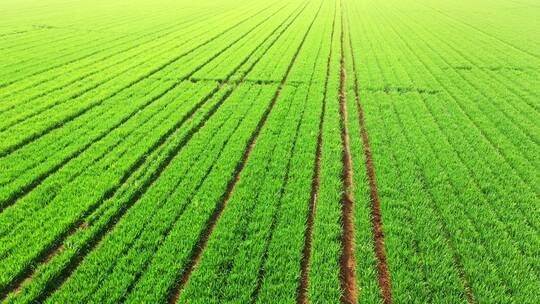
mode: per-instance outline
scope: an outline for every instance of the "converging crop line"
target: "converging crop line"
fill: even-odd
[[[0,157],[7,155],[38,138],[47,134],[53,130],[61,127],[66,123],[84,114],[93,108],[102,104],[111,98],[132,87],[136,84],[154,75],[180,59],[215,40],[221,36],[245,22],[261,12],[260,10],[259,12],[244,19],[198,45],[190,50],[183,53],[173,58],[165,63],[154,69],[149,73],[138,78],[107,97],[102,99],[96,103],[89,106],[55,123],[34,135],[24,139],[18,143],[6,148],[4,151],[0,152]],[[175,83],[169,90],[171,90],[179,83]],[[255,28],[251,28],[249,32],[250,32]],[[190,77],[192,76],[191,72],[189,76]]]
[[[36,181],[25,187],[16,193],[15,193],[8,198],[7,202],[1,203],[0,212],[6,207],[13,204],[18,198],[22,197],[31,191],[47,177],[61,168],[65,163],[81,154],[86,149],[90,147],[90,145],[104,137],[110,132],[118,127],[130,118],[130,115],[116,125],[106,131],[91,143],[87,145],[80,151],[45,173],[39,176]],[[175,79],[177,85],[178,84],[187,79],[188,79],[208,63],[239,40],[244,37],[243,36],[236,40],[220,52],[199,66],[184,77]],[[160,95],[132,112],[134,113],[145,108],[152,103],[160,98],[163,94]],[[251,29],[254,30],[259,25],[263,23],[276,14],[279,10]],[[273,34],[279,27],[277,27],[264,41],[271,37]],[[220,83],[227,83],[229,79],[223,79]],[[175,87],[173,86],[170,90],[171,90]],[[232,74],[236,70],[233,70]],[[287,19],[285,19],[284,24]],[[165,93],[169,91],[168,89]]]
[[[358,117],[366,162],[366,173],[369,181],[371,205],[371,217],[375,250],[377,261],[378,277],[384,303],[388,304],[392,303],[392,298],[391,279],[386,257],[384,241],[384,233],[383,229],[381,205],[375,175],[374,164],[368,138],[368,135],[365,122],[365,117],[359,92],[359,88],[356,65],[352,43],[352,39],[349,32],[349,41],[351,53],[352,66],[355,75],[354,80],[354,91],[358,109],[357,113]],[[344,42],[342,33],[342,46]],[[343,54],[343,45],[342,52]]]
[[[84,213],[78,222],[79,224],[75,223],[71,228],[67,229],[67,234],[62,236],[53,243],[50,247],[53,253],[49,254],[47,249],[42,254],[38,256],[37,260],[39,264],[46,264],[56,254],[52,254],[62,252],[60,250],[63,246],[63,240],[76,232],[77,228],[84,228],[88,225],[85,224],[86,218],[96,210],[102,203],[100,203],[92,207]],[[94,163],[97,163],[106,156],[107,152],[106,152],[94,161]],[[100,202],[104,202],[109,198],[108,194],[106,197],[102,198]],[[109,148],[109,151],[115,148],[120,142]],[[139,167],[141,165],[137,163],[136,167],[132,170],[136,171]],[[72,180],[81,174],[79,171],[71,180]],[[47,257],[42,259],[38,257],[48,254]],[[131,174],[129,174],[124,178],[127,180]],[[206,97],[206,100],[210,98],[211,93],[210,95]],[[205,101],[204,97],[201,102],[202,103],[206,102]],[[146,121],[150,120],[153,117],[149,117]],[[185,118],[183,121],[186,121],[190,118]],[[147,159],[139,159],[143,162]],[[121,184],[126,183],[123,179]],[[163,145],[158,143],[157,145],[159,146]],[[28,278],[32,277],[31,273]],[[156,99],[160,99],[159,95]],[[193,113],[190,115],[193,115],[194,111],[192,108]],[[189,111],[187,116],[190,116]],[[182,121],[178,123],[181,125]],[[167,134],[163,136],[168,137]],[[216,92],[217,88],[213,91]],[[116,192],[116,189],[112,190]],[[113,194],[110,195],[112,198]],[[165,141],[161,142],[164,143]]]
[[[446,13],[439,9],[437,9],[423,3],[423,6],[432,10],[444,16],[449,19],[473,29],[478,32],[499,42],[511,48],[521,52],[535,58],[536,60],[540,59],[540,55],[536,54],[517,46],[510,43],[498,37],[467,22],[456,18]]]
[[[188,197],[190,198],[187,204],[185,204],[175,217],[170,226],[166,229],[160,242],[158,246],[160,246],[171,232],[179,218],[183,215],[185,210],[191,202],[191,197],[201,189],[211,172],[215,165],[217,161],[214,161],[211,165],[206,171],[202,179],[198,183],[194,189]],[[140,271],[135,274],[135,277],[126,290],[125,294],[122,298],[121,302],[124,302],[126,298],[130,293],[142,276],[146,271],[150,265],[155,256],[155,251],[151,257],[144,263],[143,267]],[[248,114],[249,109],[242,118],[236,125],[234,129],[229,136],[221,146],[222,148],[219,152],[215,158],[215,160],[219,159],[224,149],[223,149],[231,139],[242,123]],[[225,100],[229,97],[233,90],[230,90],[226,96],[222,99]],[[178,187],[182,180],[179,180],[173,191]],[[169,193],[167,197],[164,201],[169,200],[172,193]],[[226,123],[224,120],[221,124],[221,126]],[[199,160],[199,157],[196,159]]]
[[[73,234],[80,226],[84,224],[86,218],[94,211],[105,201],[110,198],[113,197],[116,192],[129,178],[133,173],[139,169],[146,160],[147,156],[143,154],[130,170],[124,175],[119,183],[105,194],[99,201],[84,212],[80,219],[76,222],[65,232],[60,235],[55,243],[47,249],[42,252],[36,260],[39,264],[46,264],[47,260],[45,257],[50,256],[50,252],[59,252],[58,249],[62,247],[64,241],[68,236]],[[148,155],[152,153],[165,143],[170,136],[188,120],[189,120],[196,111],[196,107],[182,119],[171,129],[160,138],[150,149]],[[13,286],[20,286],[24,281],[26,277],[32,277],[32,269],[28,269],[22,272],[10,285]],[[178,150],[189,141],[190,135],[194,134],[197,130],[198,124],[178,146]],[[218,88],[216,88],[198,104],[202,105],[218,91]],[[71,272],[82,259],[86,255],[81,253],[79,260],[69,272]],[[169,157],[164,162],[165,166],[170,162]],[[68,278],[68,274],[63,279],[59,279],[61,282]],[[175,154],[173,153],[169,156],[171,160]],[[157,97],[159,98],[167,93],[166,92]],[[142,195],[142,191],[141,190],[136,193]],[[58,287],[62,284],[57,284],[54,286]],[[207,114],[208,115],[212,114],[212,111]],[[113,224],[114,220],[109,223]],[[130,202],[126,205],[130,206]]]
[[[435,203],[434,197],[425,180],[424,171],[417,157],[413,161],[419,171],[419,180],[422,185],[423,190],[429,198],[429,206],[436,216],[436,221],[440,226],[441,233],[447,245],[452,256],[453,264],[464,287],[463,295],[469,304],[473,304],[476,303],[470,282],[467,277],[462,263],[461,258],[454,245],[449,231],[442,217],[441,212]],[[401,130],[401,134],[406,138],[410,145],[410,138],[402,131],[406,129],[405,125],[400,118],[394,106],[393,111],[397,118],[397,121]],[[413,240],[417,256],[419,253],[419,242],[417,238]],[[423,280],[426,281],[426,274],[425,263],[422,263]],[[397,163],[398,161],[394,153],[392,153],[392,159]],[[432,291],[430,288],[429,300],[432,302]],[[387,128],[387,124],[384,124],[383,128]],[[398,169],[399,176],[401,174],[399,167]],[[414,148],[409,147],[409,149],[414,150]],[[409,217],[409,223],[411,220]]]
[[[228,97],[234,89],[227,92],[205,117],[199,125],[195,127],[188,137],[185,139],[176,147],[173,150],[152,176],[130,200],[125,206],[123,206],[104,229],[96,234],[84,247],[83,254],[79,256],[75,260],[71,261],[69,265],[51,285],[52,285],[45,293],[40,296],[39,300],[44,300],[66,280],[88,253],[97,245],[102,238],[128,210],[146,191],[160,175],[178,152],[182,146],[186,144],[194,133],[216,112],[219,107]],[[292,14],[273,31],[269,34],[267,38],[246,57],[227,77],[230,77],[245,64],[248,60],[259,48],[265,42],[293,15]],[[285,31],[289,26],[299,15],[303,10],[305,5],[264,51],[265,53]],[[201,105],[211,98],[226,84],[224,80],[219,86],[198,104]],[[243,78],[252,70],[260,58],[258,58],[243,74]],[[64,240],[68,235],[73,234],[80,225],[79,222],[69,233],[59,239]],[[129,172],[135,172],[144,162],[145,158],[143,158],[141,164]],[[80,222],[83,223],[85,218],[92,212],[88,212],[81,218]],[[124,184],[131,174],[128,174],[119,185]],[[169,131],[167,138],[178,128],[173,128],[174,131]],[[26,279],[21,279],[17,285],[20,286]],[[160,141],[159,148],[167,139]],[[185,120],[189,120],[195,111],[194,111]],[[60,248],[62,243],[60,242],[55,248]],[[111,197],[115,194],[111,192],[107,197]],[[41,259],[41,264],[46,261]],[[28,277],[33,276],[30,273]],[[158,148],[150,150],[154,151]]]
[[[53,251],[42,257],[39,263],[46,263],[61,252],[64,248],[63,244],[54,249]],[[11,291],[11,293],[16,294],[20,293],[22,291],[22,287],[23,283],[32,281],[32,276],[27,276],[18,283],[16,287]],[[0,302],[2,302],[10,295],[9,291],[4,294],[0,294]]]
[[[65,66],[72,63],[75,63],[103,52],[104,50],[108,50],[113,48],[124,43],[121,44],[110,46],[104,49],[103,48],[85,55],[82,57],[73,59],[67,62],[62,63],[51,67],[49,67],[43,70],[37,71],[32,74],[25,76],[30,77],[45,73],[51,70]],[[268,6],[263,9],[259,11],[255,14],[250,16],[242,21],[240,22],[242,23],[247,20],[256,15],[267,10],[271,6]],[[4,84],[0,84],[0,89],[6,86],[10,85],[14,83],[19,80],[15,80]],[[119,39],[129,37],[129,34],[124,34],[124,36],[119,37]],[[219,36],[226,31],[219,33],[218,36]],[[237,25],[233,26],[234,27]]]
[[[499,145],[495,144],[492,139],[489,138],[483,129],[482,129],[470,118],[471,122],[475,123],[475,125],[486,139],[490,142],[490,144],[505,160],[512,169],[518,174],[520,179],[533,191],[538,195],[539,193],[534,186],[530,185],[529,181],[520,175],[520,170],[516,170],[515,166],[510,162],[508,161],[508,157],[501,152]],[[531,134],[531,130],[524,128],[519,124],[505,111],[500,111],[503,116],[510,121],[511,124],[518,126],[517,129],[536,145],[538,145],[538,140]],[[471,81],[464,77],[462,73],[455,71],[455,73],[476,91],[483,96],[487,100],[491,98],[485,94],[485,92]],[[472,61],[461,51],[445,40],[437,36],[436,37],[443,43],[447,45],[452,50],[467,60],[471,64],[476,67]],[[460,99],[450,92],[435,75],[435,73],[431,72],[434,78],[438,81],[441,86],[451,97],[456,100]],[[513,95],[521,99],[519,96],[512,87],[506,86]],[[438,55],[449,67],[451,64],[446,57]],[[438,52],[429,44],[425,45],[436,54]],[[509,104],[517,111],[519,111],[511,101]],[[500,125],[494,121],[494,125],[500,130]],[[532,105],[524,99],[522,99],[527,104],[532,107]],[[508,136],[501,130],[501,134],[508,138]],[[460,66],[461,69],[454,69],[457,70],[462,70],[467,67]],[[499,79],[494,79],[499,83],[504,84]],[[482,107],[480,109],[483,113],[487,113]],[[483,73],[489,77],[489,75],[481,69]],[[494,119],[488,116],[490,121]],[[531,160],[525,156],[525,157],[529,162]],[[464,113],[469,116],[466,110]],[[515,144],[511,145],[515,147]],[[460,103],[460,107],[462,107]]]
[[[127,115],[117,123],[103,132],[102,134],[85,145],[73,154],[48,170],[39,175],[30,183],[22,187],[17,191],[10,195],[4,202],[0,202],[0,214],[6,208],[16,203],[17,200],[27,195],[42,183],[47,178],[57,172],[68,163],[82,154],[90,148],[94,144],[98,142],[120,127],[130,119],[133,115]],[[145,103],[130,112],[133,114],[142,111],[168,93],[170,91],[166,91]],[[106,156],[106,154],[114,149],[120,142],[111,147],[99,158],[94,161],[95,164],[101,159]],[[77,177],[77,174],[73,179]]]
[[[309,284],[309,267],[311,255],[313,232],[313,227],[317,204],[320,180],[320,172],[321,154],[323,142],[323,133],[324,119],[326,111],[327,93],[330,74],[330,67],[332,55],[337,10],[334,10],[331,35],[330,38],[330,50],[327,61],[323,97],[322,104],[322,108],[319,120],[319,127],[316,150],[314,170],[309,204],[308,207],[307,222],[304,240],[304,246],[301,264],[300,285],[299,283],[297,303],[302,304],[308,304],[307,292]]]
[[[100,69],[96,70],[73,79],[69,79],[67,84],[60,85],[54,88],[45,90],[40,90],[39,93],[33,95],[21,101],[28,101],[63,89],[67,86],[95,75],[113,67],[117,66],[122,62],[126,61],[138,56],[143,53],[147,52],[149,48],[145,48],[140,50],[137,54],[127,57],[121,61],[117,61]],[[153,32],[143,35],[136,39],[128,41],[132,43],[142,38],[148,36],[153,36],[151,40],[161,39],[162,38],[168,36],[176,36],[175,27],[186,23],[190,26],[195,22],[181,22],[179,23],[156,32]],[[44,84],[52,82],[63,75],[62,73],[58,73],[58,74],[40,79],[21,88],[21,86],[15,90],[10,90],[9,94],[1,97],[0,98],[6,98],[30,88],[33,89]],[[141,46],[141,42],[134,45],[134,46],[108,54],[102,58],[93,59],[90,62],[78,67],[77,69],[84,69],[92,65],[100,60],[107,60],[115,56],[119,56]],[[150,48],[150,49],[155,49],[167,44],[172,40],[174,40],[174,37],[171,38],[173,39],[160,42],[161,43]],[[21,104],[18,100],[17,103],[0,111],[1,114],[14,108]],[[197,30],[199,28],[190,28],[190,30],[181,34],[188,34]],[[110,80],[110,78],[100,83],[100,85]],[[107,50],[110,48],[105,48],[101,50]],[[76,68],[68,70],[71,71],[76,69]],[[191,41],[188,38],[186,42]],[[143,42],[147,43],[148,41]]]
[[[125,302],[127,296],[128,296],[142,276],[146,271],[154,258],[155,252],[147,259],[141,269],[136,273],[134,278],[127,288],[120,302]],[[189,204],[184,204],[175,216],[169,227],[165,230],[161,236],[161,240],[157,244],[156,248],[160,246],[171,232],[174,227],[174,225],[183,214],[188,205]],[[195,193],[197,193],[206,180],[207,177],[210,173],[215,164],[215,161],[206,171],[204,177],[200,180],[195,188],[188,197],[191,197]],[[181,183],[182,179],[176,183],[176,185],[163,201],[163,204],[168,200],[174,191],[179,185]],[[232,135],[237,129],[240,125],[243,118],[239,123],[238,123],[233,131],[230,136],[225,142],[222,146],[225,146],[232,136]],[[233,91],[229,91],[227,95],[223,97],[223,101],[227,99]],[[221,154],[223,150],[220,150],[216,159],[218,159]],[[222,126],[225,122],[223,120]],[[196,158],[199,160],[199,157]]]
[[[128,25],[129,23],[134,21],[135,17],[129,16],[125,18],[119,19],[120,22],[114,22],[101,29],[106,31],[111,28]],[[27,51],[40,47],[39,43],[36,43],[21,49],[17,49],[17,47],[21,47],[21,44],[17,44],[1,48],[0,50],[19,51],[17,52]],[[76,33],[70,36],[64,36],[59,39],[48,41],[48,43],[55,44],[66,43],[72,43],[73,38],[80,39],[80,35]],[[163,15],[161,14],[168,10],[166,7],[163,11],[155,11],[146,16],[149,18],[158,18]],[[184,24],[192,25],[197,23],[192,20],[184,20],[174,25],[169,27],[170,28],[181,25],[188,26]],[[144,31],[137,31],[139,32],[131,33],[126,32],[124,33],[119,33],[117,34],[128,35],[132,34],[139,35],[143,35]],[[103,20],[110,20],[111,16],[102,15]],[[24,61],[10,63],[9,67],[17,65]],[[117,37],[116,41],[127,36],[121,36]],[[94,41],[100,44],[104,43],[100,41]],[[111,48],[101,48],[102,50],[106,50]],[[70,52],[68,55],[75,54]],[[75,40],[75,42],[79,42],[79,40]],[[205,12],[201,13],[205,15]],[[88,43],[84,41],[80,42]],[[100,39],[104,37],[99,37]],[[56,60],[58,57],[55,57]]]
[[[473,179],[474,185],[477,189],[481,189],[477,179],[474,177],[472,169],[467,164],[464,160],[463,156],[456,150],[452,149],[452,151],[467,172],[468,177]],[[451,143],[450,138],[443,130],[445,129],[441,126],[439,121],[435,117],[432,109],[428,107],[429,103],[422,99],[423,103],[426,105],[429,115],[431,116],[435,123],[439,132],[443,135],[445,141],[448,145],[452,146],[452,141]],[[510,294],[511,292],[508,287],[508,282],[498,272],[497,274],[498,279],[504,282],[503,286],[505,293]],[[450,182],[452,189],[454,195],[458,196],[458,189],[459,187],[455,185],[455,183]],[[433,73],[421,59],[417,57],[426,69],[430,72],[431,76],[438,80],[433,74]],[[490,205],[491,212],[495,213],[496,218],[499,223],[503,223],[501,222],[499,214],[494,211]],[[488,256],[487,259],[490,263],[495,264],[492,258]],[[411,52],[412,49],[408,44],[407,46]],[[471,219],[468,215],[469,220],[473,221],[475,219]],[[431,147],[432,150],[436,150],[435,148]],[[483,197],[484,201],[485,203],[485,197]]]
[[[94,51],[90,53],[85,55],[82,57],[73,59],[67,62],[62,63],[33,73],[25,77],[30,77],[35,76],[66,65],[79,61],[83,60],[99,53],[105,50],[102,49],[100,50]],[[15,83],[21,79],[17,79],[9,82],[4,83],[0,84],[0,89],[1,89]],[[114,45],[105,49],[106,50],[113,48],[118,45]],[[122,36],[118,38],[124,38],[128,36],[126,36]]]
[[[106,227],[93,238],[90,241],[85,247],[84,253],[90,252],[95,245],[97,245],[102,238],[128,210],[146,191],[157,179],[184,144],[188,142],[190,137],[185,139],[182,143],[173,149],[173,151],[160,166],[152,176],[130,200],[109,223]],[[67,267],[63,274],[59,277],[53,285],[40,299],[44,299],[62,285],[72,272],[84,258],[87,254],[82,254]],[[230,95],[234,89],[227,92],[216,105],[215,105],[191,134],[192,136],[202,125],[208,119],[216,112],[219,107]],[[92,212],[87,212],[81,219],[79,223],[71,230],[66,235],[61,237],[58,245],[53,247],[51,251],[56,252],[62,245],[64,239],[75,232],[77,227],[86,220],[85,219]],[[242,66],[246,63],[260,46],[259,44],[228,76],[229,78]],[[201,105],[214,96],[225,84],[225,80],[198,104]],[[119,188],[129,177],[134,172],[140,167],[146,158],[142,158],[140,164],[130,171],[115,190]],[[265,51],[266,52],[283,33],[294,20],[296,19],[303,9],[302,9],[272,43]],[[27,275],[22,277],[17,283],[15,289],[19,288],[25,280],[24,277],[31,278],[32,274],[28,273]],[[258,61],[257,59],[244,73],[243,78],[251,71]],[[178,128],[173,128],[173,131],[170,130],[164,138],[170,137]],[[150,154],[163,144],[167,140],[165,138],[156,148],[150,150]],[[264,44],[275,32],[275,30],[260,44]],[[194,110],[190,115],[186,116],[185,121],[189,120],[195,112]],[[43,259],[37,259],[43,264],[47,261]],[[280,27],[288,20],[289,16],[278,28]],[[108,195],[112,197],[114,193]],[[193,75],[196,71],[189,74]],[[160,97],[165,95],[161,93]]]
[[[253,133],[237,167],[234,176],[229,182],[226,193],[224,193],[223,197],[217,205],[208,221],[206,228],[201,232],[198,243],[193,249],[188,263],[180,279],[176,290],[172,290],[169,302],[173,304],[177,302],[185,285],[187,284],[201,257],[207,245],[208,241],[228,202],[232,196],[240,178],[244,168],[257,142],[258,137],[277,101],[281,95],[282,90],[286,82],[299,53],[302,48],[307,37],[322,7],[322,2],[314,18],[309,26],[287,69],[269,105],[265,111],[262,117]]]
[[[429,114],[437,126],[437,129],[442,133],[447,144],[451,146],[448,136],[444,133],[442,128],[439,124],[434,115],[432,111],[427,105],[429,104],[422,98],[423,103],[426,105]],[[454,185],[456,184],[451,182],[453,181],[449,181],[452,191],[453,195],[459,198],[458,191],[459,186]],[[454,153],[459,160],[461,164],[465,164],[463,159],[457,151],[453,150]],[[437,214],[441,214],[439,209],[434,204],[432,206]],[[470,179],[471,176],[470,169],[465,165],[464,166],[468,171],[468,175]],[[503,286],[505,293],[509,293],[508,289],[506,285]],[[492,259],[488,256],[487,258],[491,264],[495,264]],[[436,150],[430,143],[429,147],[433,152]],[[503,280],[503,278],[497,273],[499,280]],[[409,51],[414,50],[408,45]],[[467,217],[471,222],[472,220],[469,215]],[[421,61],[426,68],[428,67]],[[404,129],[403,125],[400,126]],[[437,159],[441,162],[440,158]],[[477,188],[479,186],[476,184]],[[450,234],[447,235],[450,237]],[[409,74],[409,78],[411,77]],[[431,191],[429,194],[431,195]],[[416,57],[419,59],[421,58]],[[432,75],[433,77],[433,72]]]
[[[512,169],[515,174],[536,196],[540,195],[540,191],[525,177],[522,175],[521,171],[517,169],[515,164],[511,162],[508,156],[494,139],[490,137],[477,121],[475,121],[471,115],[464,107],[462,103],[457,100],[461,99],[449,91],[448,87],[444,86],[440,80],[432,71],[428,69],[426,64],[426,67],[448,95],[453,99],[460,108],[461,111],[466,115],[468,119],[476,128],[482,137],[486,139],[493,149],[498,154],[503,158],[505,163]],[[531,134],[532,131],[522,127],[505,111],[500,111],[503,116],[513,125],[517,126],[517,130],[518,130],[535,145],[539,144],[537,139]],[[499,133],[509,140],[511,146],[519,149],[516,144],[510,141],[510,137],[500,125],[492,117],[487,115],[488,112],[480,106],[480,110],[493,124]],[[461,73],[455,72],[459,77],[487,100],[490,100],[489,96],[472,82],[466,79]],[[531,162],[530,158],[525,155],[523,156],[526,161]],[[445,63],[449,64],[446,58],[441,56],[441,58]],[[513,95],[519,97],[519,96],[514,93]],[[435,51],[431,47],[430,50]]]
[[[210,111],[205,115],[204,119],[189,132],[184,139],[179,142],[170,152],[158,168],[144,184],[139,189],[108,223],[105,227],[92,238],[84,247],[84,253],[79,255],[73,260],[70,263],[59,276],[47,291],[38,298],[39,301],[46,299],[65,282],[86,256],[86,254],[93,250],[103,238],[116,224],[119,220],[146,192],[154,182],[158,179],[161,174],[181,149],[204,124],[219,108],[232,92],[230,91],[222,97],[219,102],[214,105]],[[124,184],[131,175],[145,162],[146,158],[142,158],[138,166],[131,170],[113,191],[108,193],[92,211],[109,198],[113,197],[119,187]],[[92,212],[87,212],[81,219],[78,225],[74,225],[75,228],[83,224],[85,220]],[[165,143],[167,139],[162,140],[156,146],[149,154],[156,150]],[[205,98],[205,102],[214,96],[219,89],[216,89]],[[167,138],[171,136],[178,128],[168,134]],[[73,232],[62,237],[64,239],[75,231],[74,229]],[[186,120],[191,119],[193,113]]]
[[[464,289],[463,294],[468,303],[476,303],[473,291],[472,290],[470,282],[468,279],[463,266],[460,255],[457,251],[445,222],[442,218],[441,211],[435,203],[433,199],[433,195],[428,187],[424,177],[424,170],[421,168],[419,179],[424,191],[428,195],[430,203],[429,205],[437,217],[437,221],[441,226],[441,233],[452,255],[453,264],[463,285]],[[402,122],[398,115],[398,120],[401,130],[405,130],[406,128]],[[417,167],[422,168],[417,157],[414,162]],[[453,185],[454,194],[456,191]],[[430,144],[430,149],[434,149]],[[396,115],[398,114],[393,108]],[[431,112],[430,110],[430,114],[433,115]]]
[[[43,69],[39,71],[35,71],[27,77],[32,77],[59,67],[65,66],[71,63],[83,60],[94,55],[111,49],[123,43],[121,39],[129,37],[129,33],[117,33],[123,35],[123,36],[116,37],[115,42],[121,42],[120,44],[114,44],[110,45],[106,48],[99,48],[99,50],[65,62]],[[18,43],[19,44],[10,45],[6,47],[0,48],[1,51],[16,52],[27,52],[33,49],[41,47],[39,43],[31,44],[30,45]],[[83,45],[88,43],[80,39],[80,35],[76,33],[70,36],[63,36],[58,39],[48,41],[48,43],[52,45],[57,44],[61,44],[74,43],[72,40],[75,38],[75,44],[80,41]],[[116,26],[123,26],[128,24],[133,21],[131,17],[119,19],[121,22],[115,22],[107,25],[104,29],[114,28]],[[95,42],[96,45],[101,45],[106,44],[107,40],[106,41],[107,36],[101,36]],[[5,67],[17,66],[23,63],[29,62],[31,60],[25,59],[11,63]],[[15,83],[23,78],[19,78],[17,79],[10,79],[9,83],[0,84],[0,88],[4,88],[5,86]],[[65,56],[69,56],[77,53],[77,51],[63,54]],[[155,18],[159,16],[154,13],[150,17]],[[30,66],[31,67],[39,66],[40,62],[35,64]],[[53,58],[56,59],[63,57],[61,55]],[[182,22],[177,25],[179,25],[188,22]],[[110,16],[105,16],[105,18],[110,18]],[[26,46],[22,48],[17,48],[23,46]],[[35,33],[35,30],[31,31]],[[77,47],[80,46],[76,44]]]
[[[14,204],[18,199],[23,197],[29,193],[48,177],[58,171],[67,163],[81,154],[93,144],[106,136],[131,118],[131,115],[128,115],[118,123],[106,131],[73,155],[39,176],[32,182],[13,194],[4,202],[0,202],[0,214],[5,208]],[[143,110],[151,104],[158,100],[169,92],[171,91],[184,81],[189,78],[222,53],[231,47],[245,36],[240,36],[239,38],[231,43],[219,52],[197,67],[186,76],[176,80],[177,82],[160,94],[132,112],[133,114]],[[251,28],[247,34],[268,20],[282,9],[281,8],[258,24]],[[223,84],[226,81],[222,81]]]
[[[302,113],[302,117],[299,121],[296,127],[293,143],[289,152],[289,158],[287,162],[285,175],[281,186],[280,195],[277,204],[276,209],[272,215],[269,235],[265,242],[262,259],[259,265],[259,270],[257,275],[256,286],[251,295],[251,303],[256,303],[259,297],[260,291],[266,271],[266,262],[268,258],[269,248],[273,238],[274,232],[278,223],[281,213],[282,203],[285,192],[286,185],[288,184],[290,169],[291,165],[292,155],[295,149],[298,136],[301,124],[301,121],[305,112],[305,109]],[[307,95],[306,100],[307,102]]]

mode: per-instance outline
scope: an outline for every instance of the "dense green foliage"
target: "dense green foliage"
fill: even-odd
[[[540,299],[540,41],[540,6],[531,0],[417,1],[334,0],[250,1],[7,0],[0,3],[0,303],[227,303],[348,303],[539,303]]]

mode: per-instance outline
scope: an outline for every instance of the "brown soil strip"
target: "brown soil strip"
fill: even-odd
[[[367,175],[369,180],[371,207],[371,220],[372,224],[375,249],[377,260],[378,277],[384,303],[387,304],[392,303],[391,279],[389,273],[385,251],[383,226],[382,219],[381,205],[376,182],[374,165],[371,150],[369,144],[368,135],[365,123],[365,116],[359,94],[358,84],[358,80],[355,74],[354,81],[354,88],[358,111],[358,115],[366,162]],[[354,52],[352,46],[352,39],[349,34],[349,41],[351,53],[353,70],[356,75],[356,69],[354,57]]]
[[[178,285],[172,293],[170,298],[169,303],[177,303],[183,289],[197,265],[207,245],[209,238],[229,200],[232,196],[246,164],[255,146],[259,135],[269,116],[281,94],[281,92],[287,80],[291,70],[294,64],[311,28],[319,13],[322,6],[322,1],[321,5],[304,36],[292,59],[280,84],[274,95],[270,104],[263,114],[262,118],[259,122],[242,157],[240,162],[237,166],[234,178],[230,181],[226,192],[210,218],[206,227],[202,233],[197,244],[193,249],[190,260],[187,265],[185,270],[180,279]]]
[[[354,202],[352,193],[353,181],[352,159],[351,158],[348,125],[348,115],[346,103],[346,67],[345,63],[344,30],[343,15],[342,13],[341,36],[341,64],[339,93],[340,99],[340,108],[343,149],[343,171],[344,191],[342,199],[342,216],[343,234],[342,239],[343,249],[341,259],[341,283],[343,291],[342,302],[347,303],[358,303],[358,294],[356,278],[356,265],[354,251],[355,246],[354,237],[355,230],[354,223]]]
[[[464,294],[468,304],[473,304],[477,303],[474,296],[470,282],[467,277],[460,257],[457,253],[444,223],[441,222],[442,224],[443,235],[445,240],[450,248],[451,248],[453,261],[459,276],[464,288]]]
[[[332,54],[336,12],[334,12],[334,19],[332,25],[331,41],[326,70],[327,70],[325,80],[322,109],[320,116],[319,131],[317,142],[315,163],[310,202],[308,207],[307,224],[305,235],[305,241],[301,265],[301,270],[300,283],[298,293],[297,303],[302,304],[308,304],[307,293],[309,282],[309,265],[311,254],[313,226],[317,203],[320,180],[320,165],[323,140],[323,130],[326,105],[330,65]]]
[[[52,252],[43,259],[42,263],[45,264],[49,262],[52,258],[60,254],[64,249],[64,244],[60,244],[59,246],[55,248]]]
[[[17,287],[13,292],[15,294],[19,294],[22,290],[22,286],[24,286],[26,284],[30,283],[32,281],[32,277],[29,277],[25,279],[22,283],[22,284]],[[2,300],[4,299],[0,300],[0,301],[4,301]]]
[[[458,274],[463,284],[465,297],[468,303],[471,304],[477,303],[474,296],[471,285],[465,273],[463,265],[460,257],[456,252],[455,248],[444,225],[443,224],[444,231],[445,229],[444,237],[449,246],[452,250],[452,255],[454,264],[458,272]]]

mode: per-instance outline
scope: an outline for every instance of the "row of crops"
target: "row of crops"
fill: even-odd
[[[9,0],[0,5],[5,16],[0,22],[0,233],[0,303],[254,303],[392,303],[534,303],[540,301],[540,102],[540,54],[535,47],[540,29],[533,19],[540,9],[533,1],[458,1],[455,6],[430,0],[416,1],[327,0],[251,1],[111,1]],[[521,21],[527,33],[516,35],[513,28],[485,18],[481,10],[509,23]]]

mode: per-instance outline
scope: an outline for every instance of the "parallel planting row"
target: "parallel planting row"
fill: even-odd
[[[138,1],[10,1],[0,4],[0,134],[0,302],[5,303],[339,303],[536,303],[540,294],[540,133],[540,55],[532,45],[540,43],[531,36],[540,33],[530,19],[540,7],[500,1],[459,1],[454,9],[435,1],[307,0],[281,1]],[[511,24],[522,20],[531,37],[512,35],[512,27],[498,25],[475,12],[485,10]]]

